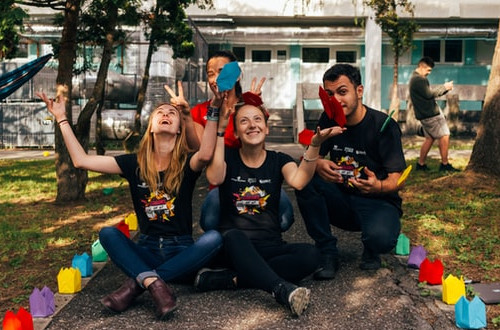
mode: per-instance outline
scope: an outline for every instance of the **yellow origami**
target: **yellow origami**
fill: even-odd
[[[442,300],[447,304],[452,305],[456,304],[461,297],[466,295],[465,289],[465,285],[462,275],[460,279],[450,274],[447,278],[442,280]]]
[[[134,231],[138,229],[138,221],[135,213],[131,213],[125,217],[125,223],[129,226],[129,230],[130,230]]]
[[[62,268],[61,269],[57,276],[58,285],[59,293],[64,294],[72,294],[81,291],[81,274],[78,268]]]

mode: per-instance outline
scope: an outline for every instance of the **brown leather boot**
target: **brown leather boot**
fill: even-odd
[[[101,299],[101,303],[108,309],[115,312],[123,312],[129,307],[133,300],[146,290],[140,287],[136,280],[129,277],[120,288],[108,295]]]
[[[154,302],[156,306],[156,314],[159,319],[162,320],[166,319],[172,315],[173,311],[177,308],[176,303],[176,297],[173,291],[162,279],[159,278],[156,280],[147,287],[152,296]]]

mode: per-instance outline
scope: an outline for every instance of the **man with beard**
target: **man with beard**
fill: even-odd
[[[316,173],[311,182],[301,191],[296,191],[297,201],[309,235],[313,238],[321,254],[321,264],[313,278],[321,280],[334,278],[339,268],[339,256],[336,244],[337,240],[332,234],[330,225],[349,231],[360,231],[364,248],[361,260],[360,268],[364,270],[375,270],[381,267],[380,254],[387,253],[395,247],[400,230],[401,202],[398,192],[400,187],[398,180],[406,166],[401,143],[401,132],[399,126],[384,113],[368,107],[362,104],[363,88],[359,69],[348,64],[336,64],[325,72],[323,79],[323,88],[330,97],[335,97],[342,107],[346,120],[344,133],[330,138],[321,145]],[[330,119],[324,111],[317,124],[321,129],[337,125],[334,119]]]

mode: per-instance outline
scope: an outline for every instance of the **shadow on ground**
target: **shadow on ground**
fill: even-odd
[[[405,258],[388,255],[383,256],[384,267],[376,272],[360,271],[359,266],[362,247],[358,233],[337,232],[339,239],[339,247],[341,255],[341,270],[333,281],[321,281],[305,280],[303,284],[311,289],[312,299],[309,309],[299,318],[294,318],[267,293],[251,289],[201,293],[196,291],[191,285],[172,284],[178,298],[178,309],[169,321],[156,321],[152,299],[147,292],[137,299],[133,306],[122,314],[113,314],[104,309],[99,301],[103,296],[119,287],[125,278],[119,269],[110,262],[53,318],[47,329],[168,329],[454,329],[454,315],[449,311],[444,311],[432,297],[421,297],[418,291],[415,271],[406,269]],[[306,232],[292,191],[288,187],[287,191],[293,202],[296,221],[290,230],[283,235],[288,242],[311,242]],[[199,215],[199,210],[205,191],[205,181],[200,178],[194,200],[195,220]]]

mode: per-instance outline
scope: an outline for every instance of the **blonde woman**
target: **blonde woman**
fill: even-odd
[[[127,309],[136,297],[148,289],[156,306],[156,313],[159,319],[167,319],[177,307],[174,291],[165,283],[194,273],[213,257],[221,247],[222,241],[220,234],[215,230],[208,231],[195,241],[192,237],[192,196],[196,181],[212,156],[216,142],[217,114],[207,124],[199,151],[192,154],[187,146],[183,118],[185,114],[189,115],[189,107],[182,94],[182,86],[179,86],[179,96],[171,98],[174,105],[165,102],[157,106],[150,116],[148,125],[137,154],[128,154],[117,156],[88,155],[77,140],[66,116],[64,103],[59,97],[54,101],[41,92],[38,96],[47,104],[48,109],[54,116],[62,133],[65,143],[75,167],[103,173],[119,174],[128,180],[134,208],[139,222],[140,234],[137,242],[132,241],[114,227],[104,227],[99,234],[99,239],[112,261],[129,277],[120,288],[103,298],[101,302],[107,308],[115,312],[121,312]]]

